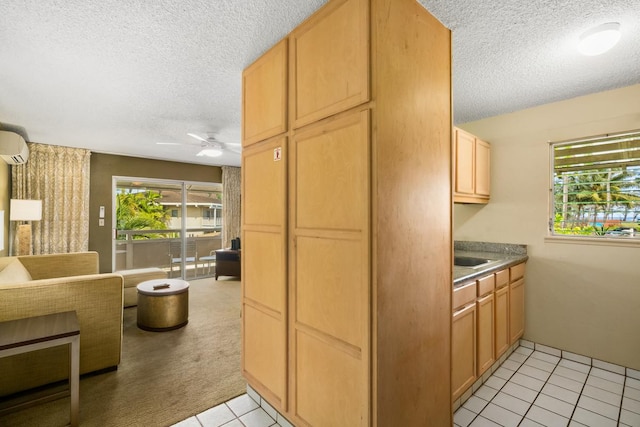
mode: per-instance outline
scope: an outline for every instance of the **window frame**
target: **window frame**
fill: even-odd
[[[636,231],[630,235],[616,235],[608,234],[598,235],[560,234],[555,232],[556,198],[556,194],[555,190],[556,184],[556,152],[555,148],[559,146],[594,143],[609,140],[614,143],[616,139],[632,138],[640,140],[640,129],[628,131],[612,133],[581,138],[559,141],[549,141],[549,191],[547,223],[547,234],[545,241],[562,243],[599,244],[621,246],[640,246],[640,231],[638,227],[640,220],[636,222]],[[595,167],[591,169],[606,171],[605,167]],[[637,162],[631,162],[631,167],[640,167]],[[606,216],[603,220],[603,228],[606,223]],[[597,208],[595,214],[594,221],[597,219]],[[640,189],[636,190],[632,191],[637,192],[640,196]],[[604,227],[602,232],[605,232]]]

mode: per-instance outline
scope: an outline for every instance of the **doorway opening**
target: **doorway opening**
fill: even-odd
[[[222,184],[212,183],[125,177],[113,177],[113,246],[113,271],[157,267],[167,272],[169,277],[187,279],[210,277],[215,273],[215,251],[222,247],[221,234],[223,225],[222,210]]]

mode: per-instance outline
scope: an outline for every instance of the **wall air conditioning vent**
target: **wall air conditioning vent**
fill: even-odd
[[[17,133],[5,131],[0,131],[0,157],[7,163],[11,165],[17,165],[26,163],[28,159],[29,153],[28,147],[24,139],[19,135]]]
[[[10,156],[13,164],[21,164],[26,163],[27,159],[22,157],[21,155],[13,155],[15,156]]]

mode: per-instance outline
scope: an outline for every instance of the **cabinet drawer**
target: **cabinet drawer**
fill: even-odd
[[[524,276],[525,272],[525,264],[527,263],[522,263],[512,267],[510,267],[510,282],[513,282]]]
[[[465,305],[475,301],[477,294],[477,287],[475,281],[470,283],[454,289],[453,294],[453,309],[455,310]]]
[[[509,282],[509,269],[506,269],[495,273],[495,277],[496,281],[495,285],[496,289],[498,289],[508,284]]]
[[[481,278],[477,280],[477,296],[482,296],[488,293],[493,291],[495,288],[495,277],[492,273],[491,275]]]

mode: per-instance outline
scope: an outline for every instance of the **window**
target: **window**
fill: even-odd
[[[550,230],[552,235],[587,236],[633,239],[640,239],[640,131],[631,132],[551,144],[552,177]]]

